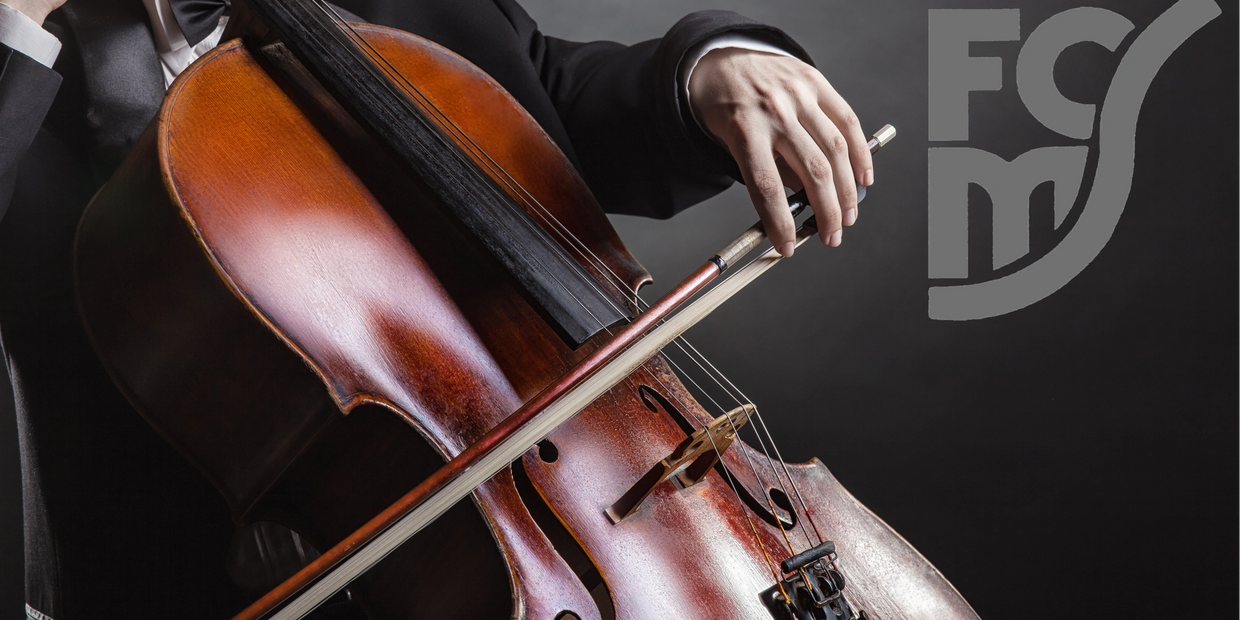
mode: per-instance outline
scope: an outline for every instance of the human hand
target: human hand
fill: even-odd
[[[788,208],[784,188],[805,189],[817,219],[820,239],[831,247],[842,243],[842,226],[850,226],[857,220],[857,185],[870,186],[875,178],[867,141],[852,109],[817,70],[795,58],[737,48],[721,48],[704,55],[692,72],[688,87],[691,106],[700,124],[730,151],[736,160],[752,200],[773,246],[784,256],[792,256],[795,246],[795,225]]]
[[[0,0],[0,4],[4,4],[9,6],[24,14],[36,23],[41,26],[49,13],[57,9],[65,3],[65,0]]]

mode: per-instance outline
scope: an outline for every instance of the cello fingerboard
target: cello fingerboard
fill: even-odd
[[[574,350],[602,330],[632,318],[631,313],[607,293],[523,208],[447,134],[422,102],[416,101],[365,54],[336,20],[316,3],[304,0],[251,0],[251,4],[291,51],[332,94],[377,140],[386,145],[436,194],[447,214],[511,274],[523,295]]]

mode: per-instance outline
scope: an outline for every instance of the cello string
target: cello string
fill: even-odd
[[[672,389],[659,377],[659,373],[643,364],[643,368],[659,385],[682,409],[684,418],[693,426],[693,421],[697,417],[692,414],[692,410],[682,399],[676,390]],[[721,405],[707,392],[698,385],[695,379],[678,366],[670,356],[664,356],[665,361],[688,380],[720,411],[725,411],[723,416],[727,421],[733,434],[740,436],[739,430]],[[795,554],[795,548],[784,529],[782,520],[775,509],[771,498],[764,491],[763,496],[767,503],[767,506],[789,549],[790,553]],[[742,451],[754,477],[760,488],[765,485],[750,456],[747,452]],[[729,484],[733,485],[733,489],[744,511],[745,504],[735,487],[734,475],[730,474],[726,478]],[[722,459],[724,452],[718,450],[713,437],[708,433],[712,446]],[[708,423],[699,420],[704,429]],[[806,532],[807,543],[811,540]],[[756,413],[757,408],[750,403]]]
[[[760,432],[755,428],[754,434],[757,438],[761,447],[761,451],[765,457],[777,483],[785,495],[785,497],[789,497],[788,488],[785,484],[783,479],[779,477],[778,472],[775,468]],[[712,402],[718,407],[722,408],[708,392],[693,379],[691,374],[687,373],[668,356],[668,359],[679,372],[689,378],[690,382]],[[679,341],[675,341],[676,346],[710,378],[721,388],[723,387],[716,378],[703,367],[701,363],[688,354],[684,347]],[[813,539],[805,527],[805,520],[809,518],[808,507],[805,507],[806,514],[804,518],[797,518],[797,522],[810,548],[814,545]],[[743,404],[735,395],[725,389],[725,393],[739,406]],[[761,486],[766,487],[755,469],[754,474]],[[815,526],[814,531],[818,538],[818,543],[822,542],[821,535]],[[733,432],[740,436],[739,429],[732,425]],[[790,512],[796,516],[795,507],[790,504]],[[756,417],[758,410],[758,406],[748,403],[754,407]],[[745,453],[746,459],[750,459],[749,453]],[[788,481],[793,480],[788,474]],[[751,469],[754,467],[750,460]],[[730,418],[728,424],[732,424]],[[764,492],[769,494],[769,490]],[[799,497],[799,491],[796,492]],[[685,345],[689,344],[685,341]]]
[[[774,519],[790,550],[795,554],[795,548],[791,541],[780,517],[773,504],[773,499],[769,497],[769,492],[764,490],[763,495],[767,501],[768,507]],[[681,375],[685,376],[708,400],[718,408],[723,409],[709,393],[700,386],[691,374],[687,373],[673,360],[669,357],[665,356],[670,365]],[[742,450],[746,460],[760,488],[767,486],[757,470],[750,455]],[[806,539],[808,546],[812,547],[813,543],[803,524],[804,519],[797,518],[796,521],[801,523],[802,532]],[[728,422],[732,432],[740,438],[740,432],[729,416]],[[776,477],[777,482],[782,486],[782,481]],[[757,407],[750,404],[756,412]],[[795,516],[795,509],[791,513]],[[738,405],[742,405],[738,400]]]
[[[561,238],[588,263],[596,267],[604,278],[611,280],[614,286],[630,294],[634,293],[633,289],[625,284],[622,279],[583,242],[579,239],[499,164],[448,116],[444,113],[377,50],[336,13],[332,7],[321,0],[316,0],[316,6],[334,16],[334,20],[376,64],[380,64],[386,75],[401,86],[403,91],[421,104],[425,112],[435,115],[442,129],[452,133],[458,140],[458,145],[469,149],[477,155],[483,165],[493,172],[500,182],[506,185],[512,192],[529,198],[525,203],[540,219],[561,232]],[[610,335],[614,335],[598,318],[592,316],[595,322]],[[644,300],[630,299],[639,310]],[[614,302],[604,296],[615,308]]]
[[[523,194],[531,199],[533,205],[527,203],[527,207],[536,206],[532,210],[538,213],[541,219],[558,230],[562,231],[562,237],[572,245],[575,249],[580,248],[578,252],[586,262],[596,265],[596,269],[601,268],[601,275],[614,281],[613,285],[623,291],[626,291],[634,297],[629,300],[639,307],[644,306],[648,307],[648,304],[626,283],[603,261],[583,242],[579,239],[565,226],[543,205],[536,199],[518,182],[514,179],[496,162],[466,133],[462,130],[448,117],[415,86],[380,53],[376,50],[358,33],[344,20],[335,12],[333,7],[320,0],[315,0],[313,3],[330,16],[355,42],[360,44],[359,48],[363,49],[376,65],[386,65],[386,69],[381,68],[389,78],[399,82],[403,82],[407,86],[401,89],[407,95],[413,98],[421,104],[423,108],[437,116],[441,127],[459,136],[460,141],[469,143],[472,151],[476,149],[476,154],[481,159],[485,159],[490,165],[487,166],[495,175],[502,182],[516,193]],[[574,299],[580,305],[590,314],[592,319],[611,335],[611,330],[606,327],[582,302],[557,279],[557,283],[567,291]],[[774,466],[771,462],[771,457],[760,434],[757,434],[762,447],[762,451],[767,458],[769,464],[773,472],[775,472]],[[656,373],[650,372],[651,376],[655,378],[661,385],[666,390],[674,395],[678,401],[681,399],[667,388],[658,377]],[[800,495],[799,489],[795,489],[795,493],[800,500],[806,512],[808,518],[808,507],[804,506],[804,502]],[[750,460],[750,467],[755,469],[754,473],[760,483],[761,479],[757,474],[756,470]],[[783,481],[776,472],[775,477],[783,487]],[[789,475],[789,480],[795,488],[795,482]],[[789,541],[790,552],[796,552]],[[719,383],[719,379],[712,377],[717,385]],[[721,406],[715,401],[715,406],[722,410]],[[766,426],[764,420],[760,420],[764,429]],[[712,370],[713,368],[717,374],[718,370],[711,364]],[[684,347],[678,344],[682,351],[684,351]],[[602,297],[610,302],[606,295]],[[733,488],[734,493],[739,494],[737,490]],[[772,513],[777,515],[771,506]],[[811,540],[806,533],[807,541]],[[701,363],[695,361],[701,368]],[[768,496],[767,500],[769,506],[770,500]],[[779,523],[778,515],[775,520]],[[788,534],[784,533],[786,540]],[[735,401],[735,396],[730,394]],[[754,406],[756,413],[758,409]],[[732,424],[730,417],[729,424]],[[748,453],[745,458],[749,458]],[[768,494],[764,492],[764,497]],[[680,405],[684,406],[683,401]]]
[[[606,326],[601,325],[601,323],[596,316],[593,315],[593,312],[589,312],[591,319],[595,320],[596,324],[600,324],[601,327],[610,333],[610,330],[606,330]],[[750,521],[750,526],[753,526],[753,522]],[[563,287],[563,283],[559,283],[561,287],[562,285]],[[581,300],[577,300],[579,305]],[[569,292],[569,294],[573,294],[570,291]],[[605,263],[604,262],[604,267],[606,267]],[[769,453],[768,455],[768,460],[769,458]],[[574,298],[575,300],[575,296],[574,294]],[[755,535],[756,537],[756,533],[755,531]],[[777,575],[776,573],[776,577],[777,579]],[[589,311],[589,309],[586,310]],[[748,515],[745,516],[748,517]],[[584,304],[583,307],[584,309]],[[729,421],[730,423],[730,418]],[[765,445],[764,448],[765,450]],[[786,533],[785,536],[786,538]]]
[[[765,542],[759,534],[750,515],[751,510],[741,497],[734,475],[729,472],[727,476],[720,476],[732,490],[753,536],[767,563],[767,567],[771,572],[773,578],[785,600],[790,600],[784,587],[776,564],[771,557]],[[694,420],[696,416],[690,415],[689,410],[677,394],[664,383],[656,371],[646,366],[648,361],[640,366],[652,378],[681,406],[685,413],[683,417],[687,420]],[[777,524],[789,549],[790,554],[795,554],[792,544],[782,526],[782,521],[768,502],[768,508],[771,512],[774,520]],[[710,442],[715,453],[721,460],[724,453],[719,450],[714,437],[710,432],[704,433]],[[735,434],[736,428],[729,416],[725,412],[724,417],[728,419],[729,426]],[[674,366],[674,362],[669,358],[664,358]],[[704,429],[707,423],[703,422]]]
[[[808,507],[794,481],[788,469],[787,462],[783,460],[782,456],[762,416],[758,414],[757,416],[763,432],[767,437],[775,454],[775,461],[780,463],[785,475],[792,484],[793,489],[797,496],[798,502],[802,505],[820,544],[823,539],[817,525],[813,520]],[[716,372],[710,376],[720,378],[729,385],[742,400],[752,403],[744,393],[724,374],[716,369],[713,363],[696,349],[686,338],[680,338],[677,343],[679,347],[681,342],[696,354],[701,361]],[[761,442],[761,434],[758,438]],[[753,406],[758,409],[757,405]]]
[[[373,49],[370,45],[345,22],[336,14],[336,19],[337,23],[346,25],[348,29],[355,41],[362,44],[363,49],[369,50],[368,54],[376,64],[380,61],[388,66],[391,70],[386,72],[389,77],[394,79],[398,77],[408,85],[408,88],[403,89],[407,95],[423,103],[423,107],[438,114],[442,117],[441,124],[446,129],[455,130],[465,139],[461,141],[466,141],[484,155],[486,159],[496,166],[501,174],[497,174],[501,181],[510,181],[518,187],[528,196],[529,192],[524,190],[524,188],[509,175],[492,159],[486,154],[484,150],[475,143],[470,136],[464,132],[448,118],[431,102],[412,84],[381,55],[378,51]],[[580,306],[589,314],[591,319],[610,335],[614,335],[609,328],[605,325],[591,312],[589,308],[584,305],[572,292],[565,287],[565,290]],[[765,547],[762,543],[761,539],[758,539],[759,544],[762,546],[763,552],[772,568],[772,572],[774,573],[773,566],[774,566],[770,559]],[[331,10],[332,14],[335,10],[328,6],[324,7],[324,3],[316,2],[321,10]],[[573,240],[575,241],[588,251],[589,251],[589,247],[573,236]],[[740,499],[739,491],[733,486],[732,490],[739,501]],[[607,267],[597,256],[592,256],[597,263]],[[612,276],[619,280],[618,276],[608,267],[606,271],[611,273]],[[551,215],[551,219],[557,224],[563,227],[553,215]],[[610,297],[605,294],[601,297],[611,303]],[[708,435],[709,439],[714,443],[714,438]],[[568,231],[565,227],[564,231],[571,235],[571,231]],[[624,286],[623,288],[631,291],[631,288]],[[546,209],[540,204],[538,205],[545,211]],[[657,375],[650,373],[653,376],[658,380]],[[743,502],[739,502],[742,508],[744,506]],[[589,256],[585,259],[589,262]],[[754,529],[751,522],[751,529]],[[592,250],[589,254],[593,255]],[[746,512],[746,518],[749,518]],[[555,277],[553,273],[551,277]],[[623,281],[619,283],[623,285]],[[559,284],[563,287],[562,283]]]
[[[368,53],[373,63],[377,59],[381,60],[390,67],[390,63],[374,50],[336,13],[334,8],[329,5],[323,0],[311,0],[311,5],[323,13],[339,27],[344,26],[341,30],[347,37],[351,35],[355,42],[359,41],[372,51]],[[445,141],[445,137],[436,132],[431,133],[442,143],[453,156],[465,164],[464,169],[482,181],[482,174],[472,162],[464,159],[465,155],[455,148],[450,148],[456,144],[450,144]],[[571,289],[555,275],[554,271],[546,270],[548,274],[562,290],[589,314],[596,324],[605,327],[602,322]],[[425,100],[425,105],[437,112],[440,111],[413,86],[415,92],[410,92],[409,88],[401,88],[399,84],[385,80],[384,87],[394,94],[398,94],[392,87],[400,88],[400,93],[415,100]],[[598,288],[598,283],[589,278],[582,279],[599,294],[601,298],[611,304],[611,300]],[[502,199],[507,197],[507,194],[500,194],[499,188],[483,182],[484,191],[489,191]],[[517,218],[521,225],[532,230],[538,226],[527,218]],[[570,267],[569,258],[561,255],[555,255],[558,260]],[[385,71],[389,78],[395,78],[390,71]],[[415,115],[413,116],[425,124],[426,121]],[[359,51],[365,52],[365,49],[359,47]],[[615,304],[611,305],[615,310]],[[403,79],[403,75],[399,76]]]
[[[514,179],[478,145],[473,141],[472,137],[462,131],[431,102],[398,70],[379,53],[354,31],[353,33],[355,40],[368,50],[368,53],[377,64],[380,63],[386,64],[389,70],[385,72],[392,78],[404,82],[407,86],[406,91],[414,91],[418,97],[416,98],[424,102],[425,107],[429,108],[440,117],[440,124],[449,130],[458,135],[461,142],[466,142],[476,153],[479,159],[486,160],[481,163],[488,164],[488,168],[515,193],[522,193],[529,197],[537,208],[532,210],[536,212],[543,221],[547,222],[556,229],[562,231],[566,240],[576,249],[578,247],[584,250],[581,254],[586,261],[602,267],[603,275],[614,280],[613,284],[618,288],[629,291],[635,297],[629,301],[634,302],[639,307],[645,303],[636,292],[614,273],[609,266],[596,255],[593,252],[589,247],[578,239],[543,205],[538,201]],[[781,487],[787,496],[787,488],[775,469],[769,452],[761,435],[757,434],[763,453],[767,458],[768,464],[770,467]],[[804,503],[798,488],[794,492],[803,505]],[[715,383],[721,385],[718,378],[712,377]],[[808,518],[808,506],[804,506],[805,512]],[[812,540],[806,532],[806,540]],[[701,363],[694,360],[697,365],[701,367]],[[788,476],[790,482],[796,483]],[[735,396],[729,393],[735,401]],[[769,435],[768,431],[768,439],[773,440]],[[678,344],[683,351],[684,347]],[[718,408],[719,403],[715,403]],[[714,372],[718,372],[716,368]],[[765,427],[764,419],[763,426]]]
[[[521,194],[530,199],[524,203],[543,221],[560,232],[562,241],[566,242],[588,263],[595,266],[604,278],[612,281],[613,286],[634,296],[628,299],[640,310],[645,303],[609,266],[596,255],[590,247],[579,239],[502,167],[479,145],[447,116],[379,52],[336,13],[335,20],[369,56],[373,62],[386,66],[384,70],[388,77],[404,85],[405,93],[421,103],[427,113],[434,114],[444,130],[454,134],[463,147],[470,148],[487,168],[519,198]],[[320,10],[334,12],[334,8],[319,1]],[[591,317],[605,330],[611,333],[596,317]]]
[[[777,583],[780,581],[776,566],[772,560],[765,543],[759,535],[749,513],[750,510],[740,495],[734,475],[721,476],[732,490],[760,549]],[[640,367],[668,394],[678,403],[685,412],[684,417],[692,425],[696,417],[688,413],[690,411],[677,393],[668,387],[659,376],[657,371],[646,366],[650,362],[644,362]],[[709,431],[705,434],[716,454],[721,458],[723,454],[719,449],[714,437]],[[782,522],[772,506],[767,505],[782,533]],[[785,532],[784,539],[792,555],[796,553]],[[736,428],[725,412],[724,416],[735,434]],[[699,421],[703,424],[703,429],[707,428],[707,423]],[[674,363],[668,358],[669,363]],[[784,590],[780,585],[781,592]],[[755,470],[754,475],[758,477]]]
[[[758,408],[719,370],[685,338],[681,337],[674,342],[678,349],[723,391],[726,395],[739,405],[743,402],[751,404],[755,410],[755,414],[766,434],[776,454],[775,460],[781,464],[785,475],[805,513],[805,518],[809,519],[819,543],[823,540],[822,536],[811,516],[809,508],[781,456]],[[779,476],[760,431],[755,427],[754,433],[757,438],[763,454],[767,459],[768,464],[786,497],[790,497],[788,493],[788,488]],[[807,541],[813,546],[812,539],[804,529],[804,518],[800,524]],[[720,381],[721,377],[732,389],[725,386]],[[710,369],[703,367],[703,361]],[[698,390],[705,392],[699,385]],[[791,511],[795,514],[795,508]]]
[[[669,356],[664,355],[666,361],[676,369],[679,373],[685,377],[718,409],[722,411],[723,407],[713,398],[708,391],[698,384],[691,374],[686,372]],[[787,532],[784,530],[782,521],[775,510],[773,504],[773,499],[768,492],[763,491],[763,496],[766,501],[768,509],[771,513],[785,540],[789,547],[790,555],[796,554],[795,549],[788,537]],[[784,491],[787,498],[787,488],[783,486],[783,481],[778,475],[778,473],[770,462],[770,455],[766,448],[765,444],[761,443],[762,439],[760,434],[757,434],[764,455],[767,459],[776,480]],[[807,548],[814,546],[813,540],[805,529],[804,524],[804,519],[799,519],[802,533],[805,537],[807,544]],[[748,453],[744,453],[748,462],[760,487],[766,486],[765,485],[755,469]],[[672,391],[665,386],[663,386],[666,391],[674,397],[686,411],[691,411],[683,402],[676,393]],[[743,404],[735,396],[728,392],[726,388],[719,384],[719,381],[712,376],[712,378],[716,384],[727,393],[736,401],[738,405]],[[684,348],[679,341],[684,339],[684,344],[689,344],[682,336],[673,341],[682,352],[688,355]],[[810,515],[808,506],[801,500],[802,506],[805,512],[805,519],[811,519],[811,524],[813,525],[812,519]],[[801,494],[795,484],[795,481],[789,473],[788,480],[793,486],[799,499]],[[732,432],[738,436],[741,434],[729,417],[728,422],[731,427]],[[691,361],[695,362],[699,369],[709,376],[711,376],[710,372],[703,368],[701,364],[689,356]],[[822,543],[822,538],[815,524],[813,530],[818,537],[819,543]],[[758,408],[750,403],[754,410],[754,415],[760,415]],[[796,516],[796,511],[795,506],[790,506],[792,515]],[[758,259],[754,258],[749,261],[751,263]],[[833,560],[831,565],[835,566]],[[710,368],[714,368],[712,363]],[[716,369],[719,374],[723,374]],[[657,374],[655,379],[658,381]],[[661,381],[659,385],[663,385]],[[755,435],[757,433],[755,428]],[[781,592],[783,591],[781,585]]]
[[[622,281],[586,244],[582,242],[543,205],[480,146],[406,77],[346,22],[341,19],[340,23],[351,36],[376,64],[382,63],[388,77],[402,84],[402,90],[420,103],[426,112],[435,115],[442,129],[453,133],[459,146],[468,148],[482,161],[474,163],[481,163],[494,173],[496,180],[507,186],[526,206],[531,208],[540,219],[560,232],[563,240],[580,246],[579,253],[583,260],[606,272],[599,274],[615,280],[614,284],[624,293],[633,294],[633,289]],[[636,300],[626,298],[636,304]]]
[[[602,270],[605,277],[609,276],[614,280],[613,284],[623,290],[627,290],[635,297],[629,301],[634,301],[639,308],[645,302],[603,261],[585,244],[575,237],[554,215],[550,214],[548,209],[538,201],[514,179],[478,145],[473,141],[472,137],[462,131],[432,103],[398,70],[362,38],[354,32],[356,40],[361,43],[363,47],[369,50],[369,54],[376,63],[383,62],[390,70],[386,72],[390,77],[402,81],[409,87],[404,90],[417,92],[417,98],[424,102],[424,106],[440,116],[440,124],[449,130],[456,130],[452,133],[458,134],[460,142],[465,142],[472,147],[471,151],[475,151],[479,159],[484,159],[482,163],[487,164],[489,169],[516,194],[522,193],[529,197],[538,208],[531,210],[536,212],[543,221],[547,222],[553,227],[566,233],[564,236],[574,248],[579,247],[585,251],[580,253],[585,260],[603,268]],[[775,469],[769,452],[761,435],[757,434],[763,452],[767,459],[768,463],[781,487],[787,496],[787,488]],[[804,503],[798,488],[794,492],[800,501]],[[719,378],[711,377],[716,384],[720,384]],[[806,532],[806,540],[812,540]],[[806,512],[808,518],[808,507],[804,507]],[[700,368],[701,363],[694,360]],[[733,400],[737,400],[733,394]],[[790,475],[788,480],[792,482]],[[682,352],[685,347],[681,346]]]

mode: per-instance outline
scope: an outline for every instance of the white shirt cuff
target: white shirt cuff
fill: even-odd
[[[51,68],[61,49],[61,42],[54,36],[21,12],[5,4],[0,4],[0,42],[44,65]]]
[[[701,128],[701,124],[693,112],[689,92],[689,82],[693,71],[702,58],[708,53],[717,49],[730,48],[737,48],[769,53],[783,56],[794,57],[791,53],[779,47],[746,35],[737,33],[726,33],[708,39],[691,48],[685,55],[679,68],[679,86],[681,90],[681,94],[686,102],[690,102],[689,109],[695,121]]]

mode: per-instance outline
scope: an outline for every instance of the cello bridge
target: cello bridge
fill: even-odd
[[[736,438],[736,434],[748,421],[756,409],[750,404],[744,404],[716,418],[681,442],[668,456],[657,463],[605,512],[610,521],[615,525],[635,512],[648,495],[661,483],[671,477],[680,488],[692,486],[700,482],[710,470],[719,462],[720,456]]]

